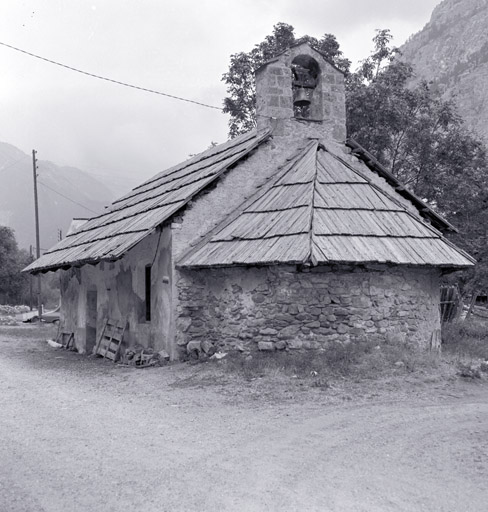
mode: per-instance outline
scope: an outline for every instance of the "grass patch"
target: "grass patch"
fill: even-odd
[[[392,345],[372,343],[367,341],[346,344],[338,343],[333,343],[326,349],[318,351],[312,350],[306,351],[258,352],[247,358],[240,354],[229,354],[227,358],[222,361],[222,367],[249,380],[260,377],[273,376],[280,374],[295,378],[312,380],[312,386],[319,387],[328,387],[333,380],[348,378],[357,381],[365,379],[374,379],[396,374],[409,373],[424,368],[430,368],[437,365],[440,357],[436,354],[427,354],[407,345]]]
[[[444,324],[442,332],[442,348],[444,353],[466,358],[471,358],[488,360],[488,322],[476,319],[470,319],[469,321]]]
[[[35,341],[45,341],[49,338],[55,338],[57,333],[57,328],[51,324],[23,324],[16,326],[6,326],[4,325],[0,326],[0,341],[4,343],[13,343],[18,345],[22,342]]]

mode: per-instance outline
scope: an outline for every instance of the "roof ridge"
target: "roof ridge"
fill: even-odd
[[[309,236],[309,253],[308,258],[312,265],[316,265],[318,260],[315,255],[314,246],[314,232],[315,210],[315,200],[317,192],[318,170],[318,151],[320,146],[319,142],[316,142],[315,151],[315,168],[314,173],[313,184],[312,197],[310,207],[311,213],[310,213]]]
[[[90,221],[107,217],[112,214],[123,211],[127,208],[129,208],[158,197],[164,194],[179,190],[182,187],[176,187],[152,196],[147,197],[131,205],[111,210],[108,210],[96,216],[92,217],[75,233],[88,232],[102,226],[109,225],[119,221],[139,215],[162,207],[161,205],[151,206],[143,210],[124,216],[112,221],[105,222],[100,226],[86,226]],[[236,154],[232,155],[226,163],[224,170],[245,156],[237,152]],[[262,137],[258,137],[254,143],[245,154],[247,154],[262,142],[263,142],[268,135],[264,133]],[[188,186],[210,178],[209,176],[204,176],[184,184]],[[222,170],[211,176],[212,181],[218,178],[222,174]],[[182,201],[180,200],[175,200],[166,204],[176,204]],[[122,199],[112,202],[112,205],[118,201],[122,201]],[[126,198],[127,199],[138,196],[136,195]],[[174,183],[175,179],[167,183]],[[196,174],[196,172],[192,172],[191,174]],[[149,189],[148,192],[149,192],[154,189]],[[72,235],[67,235],[67,237]],[[207,168],[208,166],[203,167]]]
[[[230,143],[237,145],[242,144],[255,137],[259,139],[268,135],[271,130],[269,129],[260,134],[256,129],[253,129],[232,139],[230,139],[216,146],[208,148],[205,150],[175,165],[161,171],[138,186],[134,187],[133,191],[156,181],[162,177],[166,176],[206,159],[216,155],[227,150],[229,146],[234,146]],[[170,173],[162,174],[168,171],[173,171]]]
[[[204,169],[214,166],[215,162],[208,162],[202,165],[203,161],[219,156],[221,161],[240,153],[243,145],[249,144],[253,137],[249,136],[223,149],[224,145],[237,139],[232,139],[212,148],[210,148],[178,165],[165,169],[143,183],[135,187],[124,195],[110,203],[113,205],[129,200],[139,195],[159,188],[171,182],[177,181],[182,178],[173,176],[194,166],[196,168],[187,174],[192,174],[197,173]],[[270,134],[269,130],[260,135],[256,133],[255,139],[260,142]],[[216,149],[221,148],[219,150],[193,161],[192,160],[198,156],[202,155],[211,149]],[[141,191],[142,187],[150,187],[145,190]],[[252,132],[248,132],[244,135],[248,135]],[[225,154],[231,152],[230,156]]]

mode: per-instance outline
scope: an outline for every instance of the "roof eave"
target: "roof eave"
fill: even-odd
[[[30,269],[31,265],[21,270],[22,273],[29,273],[33,275],[36,275],[40,273],[54,272],[58,270],[66,270],[70,268],[78,268],[85,265],[94,265],[98,264],[102,262],[113,262],[118,260],[122,258],[122,256],[117,257],[111,256],[105,256],[107,257],[95,258],[90,258],[82,260],[78,260],[70,262],[66,262],[55,264],[42,266],[31,268]]]
[[[405,263],[399,263],[395,262],[370,260],[360,261],[332,260],[326,262],[318,261],[315,265],[310,261],[305,262],[297,260],[290,260],[286,261],[261,262],[229,263],[199,264],[178,264],[174,267],[178,270],[197,270],[225,268],[271,266],[284,265],[306,265],[310,267],[314,267],[330,265],[381,265],[394,266],[432,268],[455,271],[462,270],[473,267],[476,263],[463,264],[433,264]]]

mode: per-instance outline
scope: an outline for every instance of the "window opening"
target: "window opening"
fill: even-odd
[[[145,301],[146,317],[146,321],[151,321],[151,265],[147,265],[145,268]]]

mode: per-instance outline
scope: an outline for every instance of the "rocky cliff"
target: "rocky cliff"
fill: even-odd
[[[446,98],[454,98],[465,121],[488,142],[488,0],[444,0],[433,11],[430,22],[419,32],[410,38],[401,49],[404,59],[412,63],[418,78],[424,78],[433,82],[433,86],[439,88]]]

